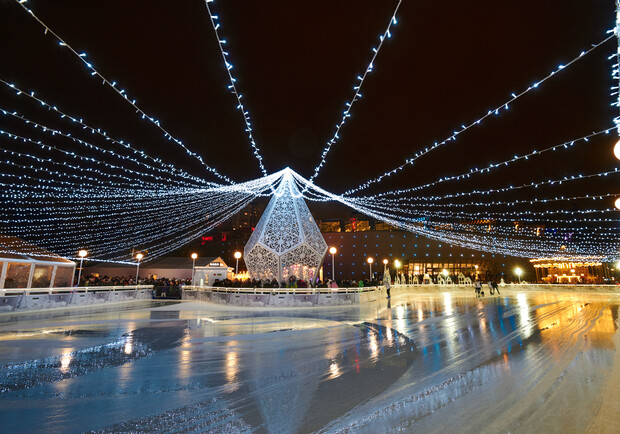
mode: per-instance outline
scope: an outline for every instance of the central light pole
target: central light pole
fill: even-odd
[[[396,269],[396,277],[398,278],[398,282],[400,285],[400,268],[402,264],[401,263],[397,258],[394,262],[394,265]],[[396,281],[395,279],[395,283],[396,285]]]
[[[137,264],[136,281],[135,279],[136,286],[138,285],[138,281],[140,262],[144,256],[142,253],[138,253],[134,256],[137,260]]]
[[[519,285],[521,282],[522,269],[518,267],[515,270],[515,274],[517,274],[519,281]]]
[[[191,257],[193,261],[192,268],[192,272],[191,285],[194,286],[195,286],[194,282],[195,272],[195,262],[198,256],[197,253],[193,253],[192,252]]]
[[[369,265],[369,269],[370,273],[369,276],[369,280],[371,281],[373,276],[372,275],[372,264],[374,261],[375,260],[371,257],[369,257],[368,256],[367,261]]]
[[[389,261],[387,260],[389,259],[385,259],[383,260],[384,268],[384,281],[386,277],[386,276],[388,273],[388,271],[387,266]]]
[[[335,275],[335,260],[334,258],[337,251],[338,250],[334,247],[330,247],[329,251],[332,256],[332,277],[335,283],[336,280]]]
[[[88,253],[86,250],[82,249],[83,250],[79,250],[78,255],[80,258],[80,268],[78,276],[77,285],[79,288],[83,266],[83,261],[85,257],[86,257]]]
[[[238,273],[238,266],[239,260],[242,256],[241,252],[237,251],[234,253],[234,257],[236,260],[236,264],[235,275],[239,274]]]

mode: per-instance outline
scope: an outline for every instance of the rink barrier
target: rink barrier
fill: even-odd
[[[190,300],[205,301],[220,304],[239,306],[298,307],[321,306],[335,306],[359,304],[367,295],[377,293],[377,287],[335,288],[242,288],[207,287],[182,286],[182,300]]]
[[[250,306],[294,307],[350,305],[373,301],[380,297],[387,297],[387,292],[384,286],[372,287],[334,288],[247,288],[181,286],[182,300],[195,300],[237,306]],[[506,284],[498,286],[500,292],[506,289],[513,291],[552,291],[606,293],[620,293],[620,286],[616,285],[543,284]],[[415,284],[411,285],[392,285],[391,290],[391,295],[406,293],[423,290],[447,290],[474,291],[474,285],[444,284]],[[486,283],[483,283],[483,290],[488,291]]]
[[[54,308],[61,308],[73,306],[83,306],[151,299],[153,286],[149,285],[107,286],[88,287],[52,288],[6,289],[0,290],[0,313],[11,312],[29,311]]]

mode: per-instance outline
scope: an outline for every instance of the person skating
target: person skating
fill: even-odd
[[[493,279],[492,284],[493,291],[496,291],[498,295],[499,293],[500,295],[500,291],[499,291],[497,282],[494,280]]]

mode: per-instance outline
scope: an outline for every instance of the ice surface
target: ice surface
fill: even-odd
[[[616,432],[620,416],[620,362],[618,320],[620,298],[617,294],[534,292],[505,289],[500,296],[476,298],[472,291],[424,289],[356,306],[269,310],[215,305],[198,302],[146,302],[124,307],[96,307],[34,313],[0,315],[0,418],[3,432],[364,432]]]

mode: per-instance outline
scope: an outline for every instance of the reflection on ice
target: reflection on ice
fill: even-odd
[[[399,295],[360,306],[266,311],[192,303],[163,306],[147,310],[119,312],[111,324],[96,315],[80,317],[83,329],[72,324],[70,332],[47,317],[38,329],[35,323],[0,323],[0,357],[4,361],[0,370],[1,415],[6,431],[208,431],[215,432],[260,431],[268,432],[323,431],[483,431],[492,426],[494,431],[547,431],[551,422],[568,430],[598,419],[595,407],[579,406],[581,422],[571,413],[560,418],[567,406],[576,405],[573,396],[598,402],[611,381],[607,371],[619,369],[618,300],[606,296],[502,291],[499,297],[476,298],[472,292],[443,291],[434,293]],[[28,344],[42,346],[34,353]],[[28,355],[48,352],[43,358]],[[94,411],[82,412],[86,404]]]

